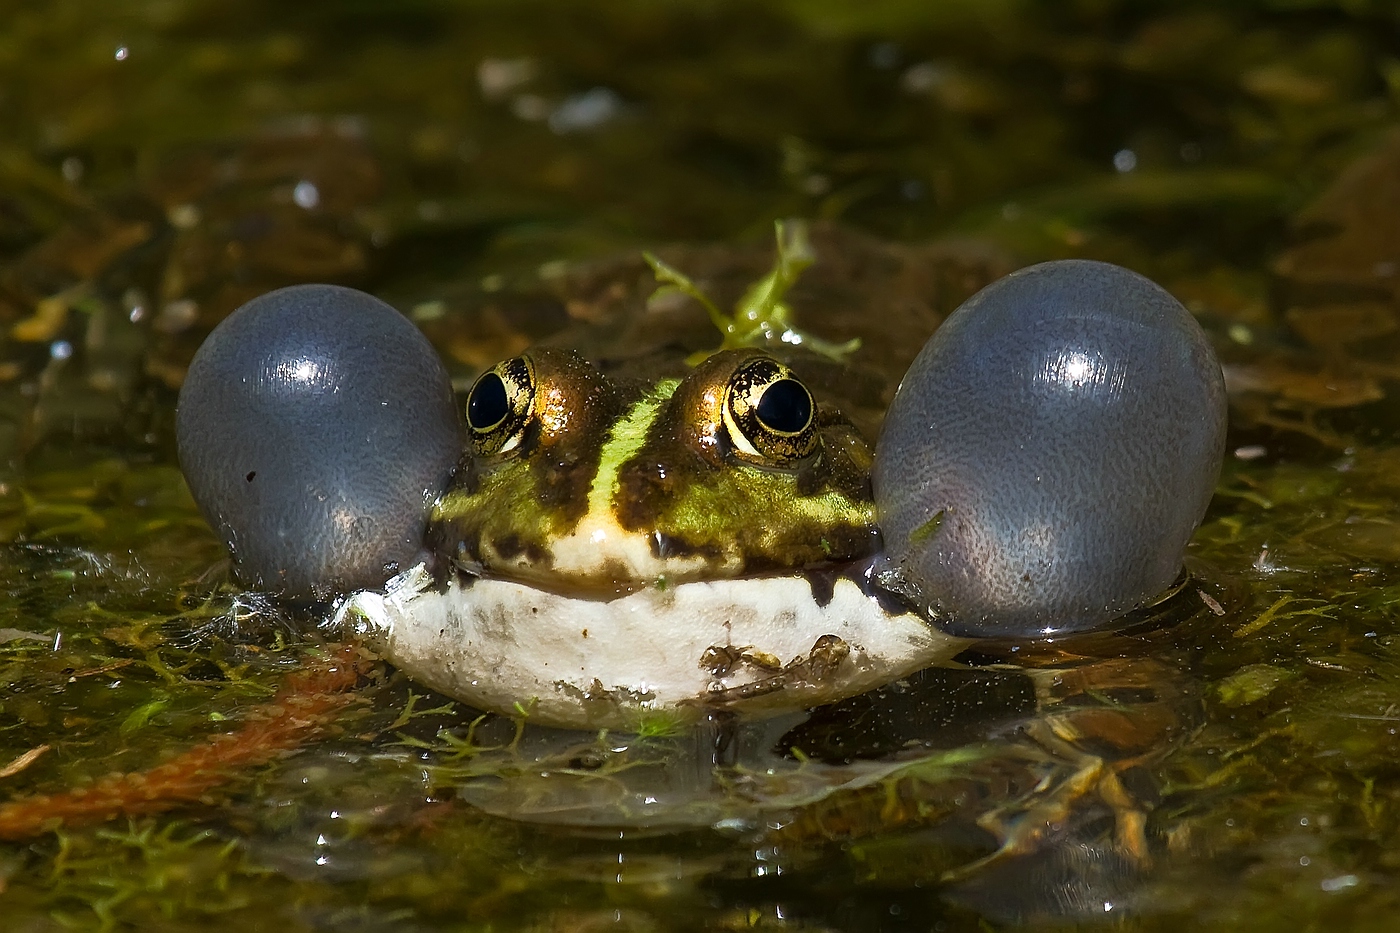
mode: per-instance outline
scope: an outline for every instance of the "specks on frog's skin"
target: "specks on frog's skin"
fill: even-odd
[[[837,635],[825,634],[817,639],[809,652],[783,665],[773,656],[749,647],[745,648],[711,649],[701,661],[710,660],[709,669],[718,676],[728,674],[740,663],[750,664],[770,675],[748,683],[713,690],[706,698],[707,705],[716,707],[752,699],[796,685],[822,685],[835,676],[851,653],[851,646]],[[723,670],[718,669],[722,662],[729,662]]]
[[[829,599],[820,605],[800,575],[694,581],[663,589],[645,588],[611,599],[584,599],[509,579],[474,578],[469,588],[456,578],[440,589],[422,564],[389,581],[384,594],[364,590],[340,606],[336,624],[357,633],[420,682],[485,710],[523,710],[533,722],[577,728],[625,728],[651,715],[691,721],[718,707],[751,716],[815,706],[880,686],[966,650],[968,642],[942,634],[912,612],[892,615],[866,593],[859,578],[837,577]]]
[[[490,376],[500,380],[508,410],[498,418],[487,415],[476,421],[472,398],[468,403],[469,444],[448,488],[433,511],[427,533],[430,548],[467,566],[500,563],[520,564],[547,560],[545,545],[578,525],[587,511],[591,486],[603,451],[599,440],[626,405],[617,387],[575,354],[546,349],[500,364],[482,376],[473,392]]]
[[[878,542],[867,478],[872,453],[850,424],[816,403],[787,367],[759,350],[739,350],[716,353],[684,378],[646,382],[610,379],[572,353],[545,349],[499,365],[480,379],[467,403],[474,450],[465,457],[451,486],[434,511],[429,540],[438,553],[473,572],[521,580],[557,590],[577,589],[616,593],[695,580],[742,576],[850,561],[872,554]]]

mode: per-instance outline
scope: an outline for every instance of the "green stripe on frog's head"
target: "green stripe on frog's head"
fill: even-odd
[[[648,435],[666,403],[679,384],[679,380],[667,379],[659,382],[647,393],[629,406],[625,412],[612,424],[601,448],[599,462],[588,496],[588,512],[601,514],[611,509],[618,493],[619,477],[623,468],[645,445]]]
[[[498,365],[478,380],[467,400],[472,449],[433,514],[429,540],[441,555],[485,575],[520,579],[549,588],[616,592],[675,582],[779,572],[859,558],[875,551],[877,536],[868,485],[870,450],[846,422],[819,407],[787,367],[757,350],[717,353],[681,380],[629,383],[611,380],[570,352],[540,350]]]

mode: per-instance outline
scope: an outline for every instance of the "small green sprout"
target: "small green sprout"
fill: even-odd
[[[386,728],[390,730],[397,730],[403,728],[414,718],[419,716],[442,715],[451,715],[454,711],[455,706],[451,702],[437,707],[421,710],[417,709],[418,701],[427,698],[427,695],[416,694],[410,690],[408,699],[398,718]]]
[[[909,538],[912,545],[920,545],[938,533],[945,518],[946,510],[940,509],[927,521],[911,532]]]
[[[120,736],[127,737],[142,729],[159,713],[165,710],[170,704],[170,699],[166,697],[160,697],[146,703],[130,712],[125,718],[119,727]]]
[[[698,352],[687,361],[693,366],[720,350],[776,344],[804,346],[838,361],[860,347],[858,338],[841,344],[826,341],[798,329],[795,324],[793,310],[784,299],[803,271],[815,261],[816,255],[810,244],[807,224],[802,220],[775,221],[777,256],[773,270],[749,287],[736,304],[732,315],[724,313],[691,279],[650,252],[642,253],[660,283],[652,298],[681,293],[700,303],[722,335],[722,342],[716,350]]]
[[[686,724],[686,716],[675,710],[664,710],[638,709],[633,712],[626,731],[634,733],[639,741],[643,741],[670,738],[679,735]]]

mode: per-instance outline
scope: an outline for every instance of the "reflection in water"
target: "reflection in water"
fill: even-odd
[[[1001,922],[1022,922],[1070,917],[1094,918],[1134,913],[1137,906],[1136,890],[1141,883],[1143,867],[1111,847],[1082,839],[1080,833],[1062,833],[1055,841],[1015,862],[988,866],[986,871],[952,885],[947,892],[949,899]]]
[[[1049,646],[984,644],[960,657],[963,667],[929,669],[868,694],[787,718],[745,723],[721,716],[668,736],[603,735],[583,740],[578,732],[530,727],[514,737],[493,716],[477,726],[467,754],[459,738],[417,762],[436,796],[449,793],[470,811],[563,839],[548,859],[551,874],[623,885],[721,883],[724,878],[793,879],[804,887],[853,858],[885,884],[910,883],[940,894],[920,910],[936,910],[944,897],[995,919],[1097,916],[1129,908],[1145,869],[1164,854],[1147,827],[1147,815],[1158,800],[1152,767],[1176,745],[1195,715],[1194,688],[1182,671],[1146,656],[1146,643],[1122,636],[1098,635]],[[1202,615],[1199,599],[1191,589],[1155,616]],[[683,860],[672,858],[677,845],[688,838],[698,847]]]

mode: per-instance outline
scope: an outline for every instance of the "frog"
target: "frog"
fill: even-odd
[[[869,573],[880,544],[868,474],[874,451],[839,412],[818,402],[790,366],[760,349],[718,351],[687,372],[653,379],[610,377],[572,352],[545,348],[499,363],[475,381],[465,404],[469,450],[430,513],[426,536],[438,579],[425,570],[406,589],[354,597],[344,612],[358,616],[366,634],[426,684],[489,709],[517,702],[536,720],[585,728],[634,726],[649,716],[696,717],[714,709],[792,708],[793,703],[814,705],[880,684],[956,651],[963,640],[941,634],[895,601],[874,596]],[[463,667],[509,670],[514,697],[501,696],[496,678],[463,685]],[[530,619],[531,639],[522,639],[512,619]]]
[[[1002,634],[1037,636],[1100,626],[1161,594],[1180,573],[1182,550],[1205,510],[1223,451],[1223,384],[1208,345],[1191,316],[1160,287],[1120,267],[1080,260],[1040,264],[995,281],[964,303],[924,345],[894,396],[877,445],[809,387],[816,360],[850,351],[797,329],[786,296],[813,255],[800,228],[778,226],[777,261],[726,316],[674,267],[652,262],[664,290],[698,302],[721,335],[720,346],[676,358],[591,359],[551,345],[531,348],[485,368],[459,403],[432,348],[409,322],[374,297],[335,286],[295,286],[255,299],[219,326],[193,360],[176,413],[182,468],[245,582],[296,597],[335,600],[334,624],[357,634],[418,681],[475,706],[569,728],[634,728],[649,717],[694,720],[716,711],[765,716],[848,698],[954,656],[975,639]],[[1021,418],[1029,446],[997,426]],[[958,360],[983,359],[970,384]]]
[[[604,342],[541,341],[484,362],[470,382],[454,388],[424,334],[381,300],[337,286],[301,286],[256,298],[214,331],[191,365],[176,416],[182,466],[204,514],[227,544],[240,582],[308,605],[419,683],[471,706],[565,735],[593,734],[608,758],[619,753],[607,736],[715,734],[715,765],[752,725],[782,733],[772,751],[790,764],[766,770],[777,788],[823,751],[792,725],[840,709],[877,691],[900,695],[920,671],[965,667],[1000,650],[1003,666],[1020,667],[1019,641],[1051,647],[1079,631],[1118,630],[1131,615],[1180,605],[1182,550],[1208,504],[1223,449],[1223,384],[1198,325],[1165,291],[1126,269],[1085,261],[1040,264],[994,281],[966,300],[916,352],[876,422],[831,400],[855,348],[801,331],[786,298],[810,254],[779,227],[777,263],[725,314],[678,269],[654,260],[663,305],[678,298],[703,310],[720,345],[684,344],[625,355]],[[1032,665],[1038,711],[1020,721],[1012,756],[1037,775],[1029,789],[976,820],[997,844],[970,872],[1050,846],[1054,829],[1094,797],[1112,811],[1116,850],[1138,865],[1150,860],[1145,804],[1129,791],[1124,774],[1156,759],[1175,730],[1168,701],[1141,730],[1098,699],[1076,703],[1061,686],[1082,683],[1088,696],[1139,695],[1166,679],[1158,670],[1050,652],[1061,663]],[[868,786],[905,779],[902,749],[884,749],[876,762],[811,771],[807,779],[850,790],[859,811]],[[685,819],[694,788],[660,813],[649,790],[640,814],[584,806],[582,822]],[[787,798],[758,788],[757,805]]]
[[[633,728],[657,717],[677,723],[722,710],[756,715],[824,703],[864,691],[956,653],[965,640],[943,634],[872,583],[881,543],[870,479],[874,447],[841,409],[815,394],[797,370],[840,359],[855,346],[828,344],[795,328],[783,299],[811,248],[779,227],[777,266],[726,316],[685,275],[651,256],[659,277],[704,305],[724,340],[717,350],[695,354],[656,353],[603,368],[571,349],[541,346],[486,368],[466,392],[464,451],[429,516],[424,535],[430,557],[417,574],[391,582],[385,596],[364,592],[342,605],[340,617],[425,684],[488,709],[507,709],[547,724],[586,728]],[[780,330],[797,352],[752,345],[755,332]],[[530,619],[531,639],[521,639],[512,619]],[[490,678],[463,676],[486,668],[508,674]]]

